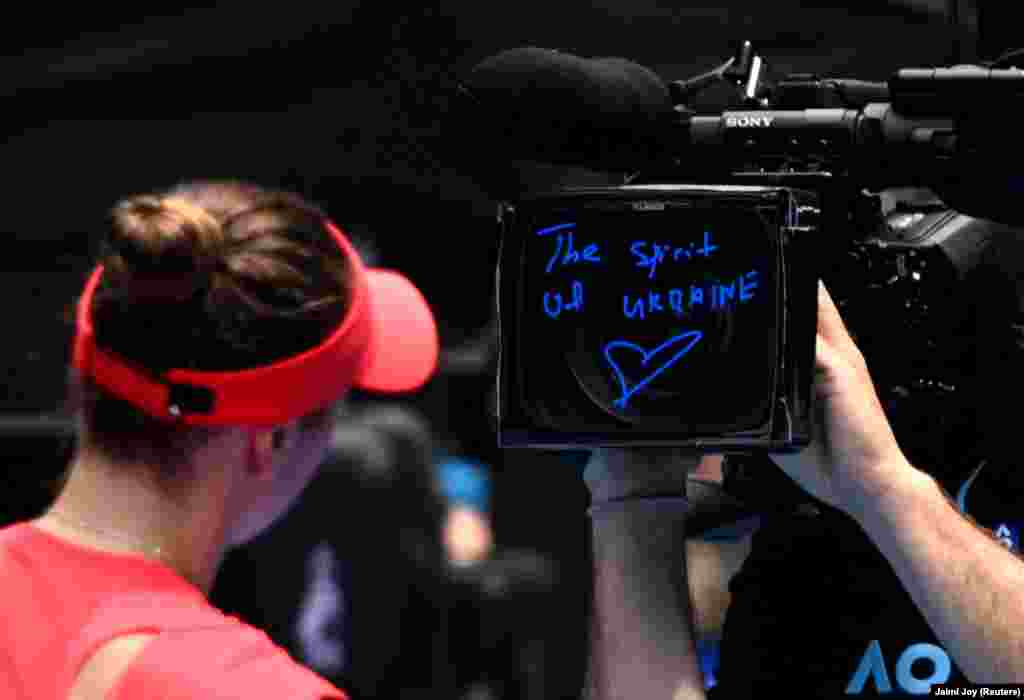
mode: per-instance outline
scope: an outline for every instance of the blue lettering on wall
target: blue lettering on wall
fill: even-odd
[[[717,250],[719,246],[711,244],[709,231],[704,231],[704,243],[699,248],[695,244],[679,247],[668,244],[644,241],[635,241],[631,244],[630,251],[637,260],[636,266],[649,269],[648,278],[654,280],[657,266],[668,259],[674,262],[685,261],[701,256],[707,258],[713,251]]]
[[[564,300],[561,293],[555,292],[545,292],[543,299],[543,305],[545,313],[552,319],[557,319],[563,311],[576,311],[578,312],[583,310],[583,284],[577,280],[572,283],[572,292],[571,301]]]
[[[896,666],[896,676],[898,684],[909,693],[917,695],[929,694],[932,684],[945,683],[951,675],[951,659],[942,648],[932,644],[924,643],[918,643],[908,647],[900,657]],[[932,666],[930,674],[924,678],[918,678],[912,672],[912,666],[918,659],[925,659],[931,661]]]
[[[568,266],[582,262],[598,263],[602,260],[599,256],[599,246],[595,243],[589,244],[581,251],[577,250],[571,229],[575,228],[576,223],[565,223],[537,230],[537,236],[544,236],[562,230],[570,230],[565,238],[560,232],[556,237],[556,248],[545,269],[548,273],[552,272],[556,265]]]
[[[858,694],[862,692],[869,675],[873,678],[874,684],[878,693],[887,694],[892,692],[892,687],[886,667],[884,658],[878,640],[873,640],[868,647],[845,690],[846,694]]]
[[[926,643],[917,643],[909,646],[903,651],[896,663],[895,672],[897,684],[904,692],[915,695],[926,695],[930,693],[932,685],[946,683],[949,679],[952,669],[950,656],[941,647]],[[861,694],[870,676],[877,692],[881,694],[893,693],[893,688],[886,666],[885,659],[878,640],[872,640],[859,663],[845,690],[847,695]],[[921,659],[931,661],[931,673],[922,679],[914,675],[912,669],[915,662]]]
[[[604,347],[604,354],[619,382],[621,390],[621,396],[613,402],[618,409],[626,408],[631,397],[648,385],[656,378],[675,364],[694,347],[703,335],[700,331],[690,331],[672,337],[653,349],[649,351],[638,345],[624,340],[611,341]],[[624,348],[640,355],[640,367],[644,368],[649,374],[631,384],[616,360],[612,355],[612,351],[620,348]]]

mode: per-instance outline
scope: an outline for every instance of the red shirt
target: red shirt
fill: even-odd
[[[213,608],[199,590],[166,565],[137,555],[110,553],[75,545],[24,522],[0,529],[0,698],[7,700],[65,700],[84,663],[106,642],[123,634],[157,634],[121,676],[107,700],[345,700],[346,695],[297,662],[260,631]]]

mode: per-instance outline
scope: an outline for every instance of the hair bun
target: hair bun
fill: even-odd
[[[111,250],[105,265],[130,295],[141,298],[177,300],[190,298],[199,288],[208,286],[211,276],[220,264],[224,238],[222,227],[215,217],[197,204],[180,197],[137,196],[121,201],[111,212],[111,224],[108,240]]]

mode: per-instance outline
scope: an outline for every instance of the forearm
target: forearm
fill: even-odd
[[[587,700],[686,700],[704,697],[703,680],[696,654],[686,572],[685,513],[651,509],[641,505],[624,507],[619,511],[602,514],[593,521],[595,577],[595,606]]]
[[[979,683],[1024,682],[1024,561],[1009,551],[988,533],[959,513],[936,482],[925,474],[903,464],[893,470],[898,476],[891,489],[854,516],[889,562],[936,635],[971,681]]]

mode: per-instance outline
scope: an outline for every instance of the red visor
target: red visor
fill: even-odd
[[[91,317],[94,296],[104,269],[99,265],[89,277],[78,310],[72,363],[83,374],[107,390],[156,418],[194,425],[278,425],[313,412],[337,400],[351,387],[382,393],[414,391],[428,381],[436,369],[439,350],[436,322],[425,298],[409,280],[395,271],[366,268],[340,228],[329,222],[326,227],[349,259],[353,283],[350,309],[343,322],[322,344],[301,354],[270,365],[231,372],[208,372],[172,369],[159,376],[96,346]]]

